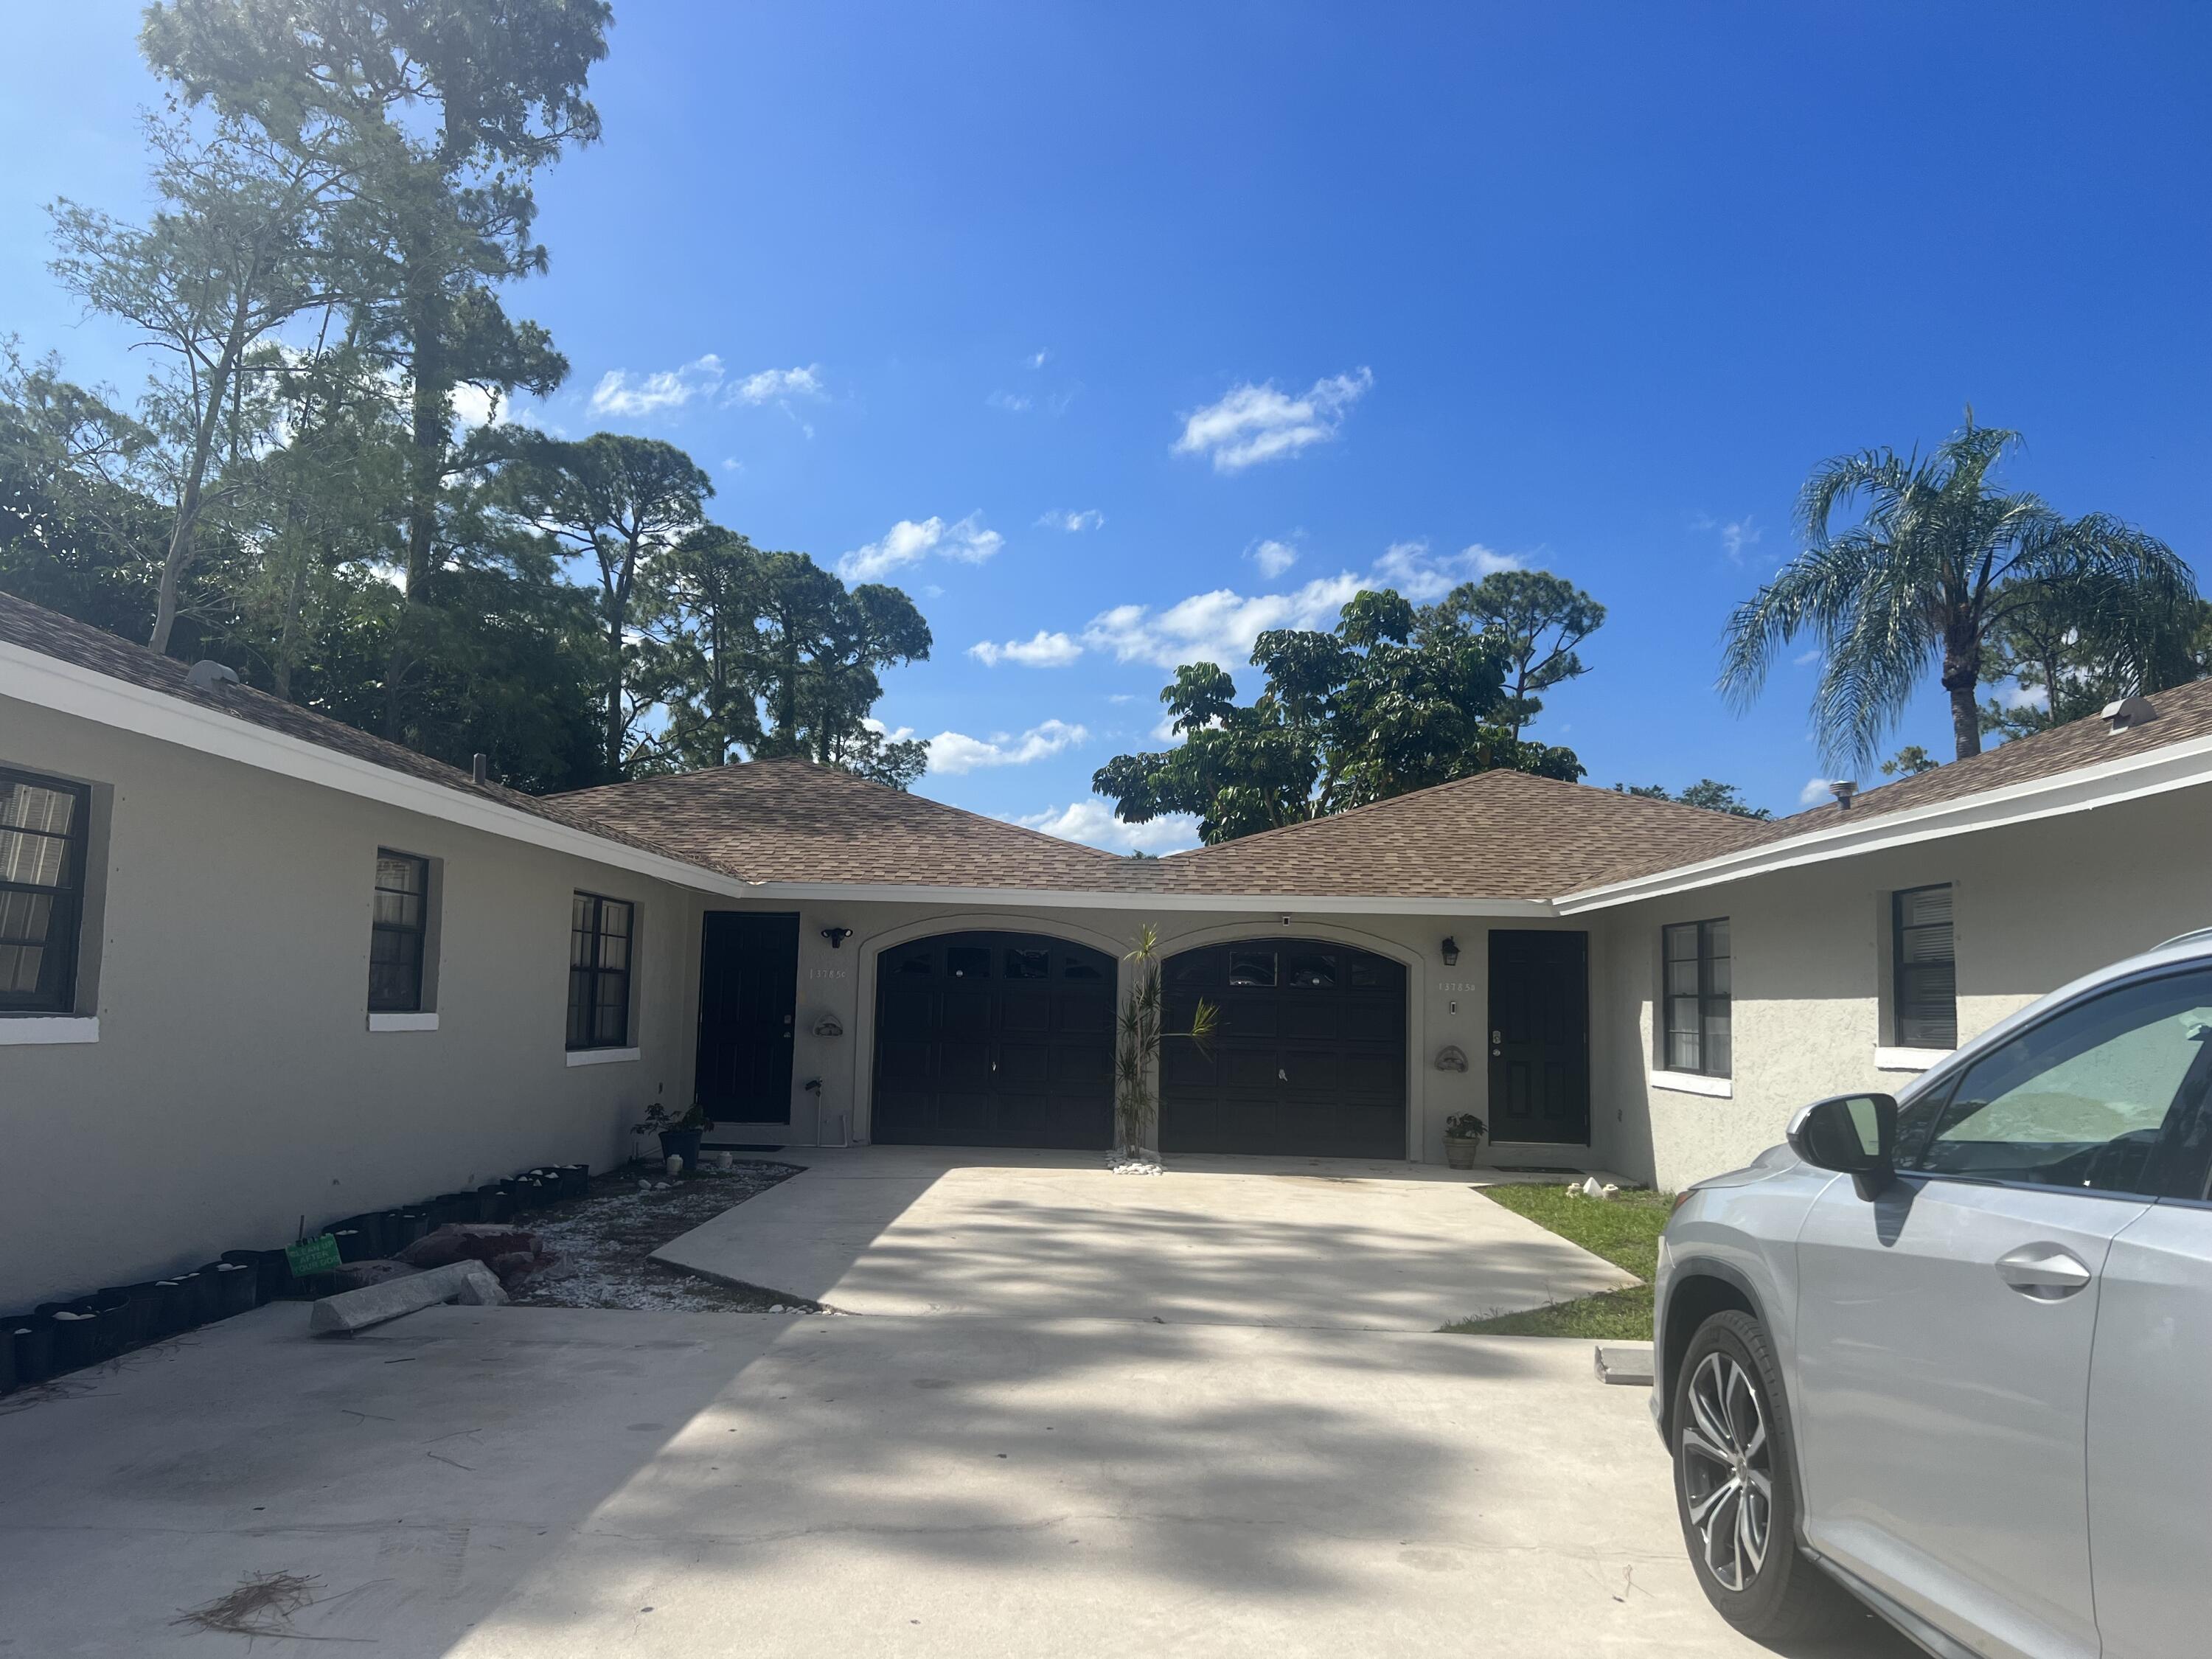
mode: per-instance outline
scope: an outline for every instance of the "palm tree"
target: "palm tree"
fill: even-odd
[[[2033,494],[1999,489],[1991,475],[1998,461],[2021,445],[2017,432],[1975,425],[1970,407],[1965,424],[1925,458],[1881,447],[1832,459],[1817,467],[1802,489],[1796,514],[1805,549],[1731,616],[1726,632],[1721,690],[1741,707],[1755,696],[1778,652],[1804,633],[1820,642],[1823,666],[1812,710],[1824,760],[1865,770],[1933,660],[1950,700],[1957,757],[1979,753],[1981,732],[1975,691],[1984,672],[1985,643],[2017,606],[2049,602],[2058,591],[2124,592],[2140,615],[2169,614],[2194,597],[2190,569],[2163,542],[2104,514],[2066,520]],[[1833,532],[1831,521],[1856,503],[1865,503],[1858,522]]]

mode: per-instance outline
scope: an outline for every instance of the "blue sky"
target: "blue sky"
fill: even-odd
[[[2144,524],[2201,564],[2212,521],[2206,183],[2212,175],[2212,11],[2199,6],[1913,6],[750,5],[619,0],[611,57],[592,79],[606,138],[546,173],[539,191],[552,269],[508,301],[550,326],[574,373],[533,416],[572,434],[610,426],[672,439],[714,472],[714,516],[768,547],[799,549],[908,587],[935,630],[934,659],[891,674],[882,716],[940,743],[924,793],[1123,845],[1087,787],[1097,765],[1152,737],[1172,663],[1240,651],[1257,627],[1328,619],[1343,587],[1384,573],[1419,591],[1505,559],[1569,575],[1609,607],[1584,679],[1553,695],[1533,734],[1576,748],[1595,784],[1725,779],[1783,811],[1820,769],[1805,730],[1813,669],[1785,661],[1756,709],[1740,717],[1711,690],[1723,619],[1792,550],[1788,510],[1809,466],[1833,452],[1940,439],[1966,404],[2030,439],[2014,475],[2069,511],[2111,510]],[[0,94],[0,325],[87,378],[132,386],[141,372],[46,276],[43,204],[58,194],[130,212],[144,189],[134,111],[155,94],[134,54],[135,3],[14,9]],[[1930,695],[1897,736],[1942,750],[1948,722]]]

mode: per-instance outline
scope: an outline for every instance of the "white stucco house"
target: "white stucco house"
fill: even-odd
[[[1482,1114],[1497,1164],[1613,1169],[1671,1188],[1748,1159],[1816,1095],[1897,1083],[2015,1007],[2095,966],[2212,918],[2212,682],[2158,695],[2124,720],[2087,720],[1776,823],[1758,823],[1518,774],[1486,774],[1311,823],[1157,860],[1121,859],[797,762],[769,762],[533,799],[0,594],[0,1304],[195,1263],[222,1247],[289,1243],[301,1227],[555,1161],[615,1162],[645,1107],[704,1102],[726,1141],[799,1147],[850,1141],[1103,1149],[1112,1132],[1111,1027],[1123,957],[1144,925],[1158,929],[1171,1006],[1217,1003],[1224,1027],[1205,1050],[1170,1042],[1160,1079],[1163,1149],[1439,1161],[1447,1115]]]

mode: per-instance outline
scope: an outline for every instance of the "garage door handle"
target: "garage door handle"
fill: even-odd
[[[2057,1245],[2040,1243],[2024,1246],[1999,1259],[1996,1265],[1998,1274],[2008,1285],[2037,1300],[2057,1300],[2074,1295],[2091,1283],[2094,1276],[2090,1268],[2070,1252]]]

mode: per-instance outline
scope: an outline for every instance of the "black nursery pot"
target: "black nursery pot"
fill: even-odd
[[[386,1212],[384,1218],[386,1224],[386,1253],[394,1256],[407,1246],[425,1236],[430,1229],[429,1218],[425,1210],[416,1208],[397,1210]]]
[[[356,1226],[343,1224],[330,1230],[343,1263],[375,1259],[374,1240],[368,1233]]]
[[[560,1166],[562,1194],[566,1197],[575,1198],[588,1196],[590,1182],[590,1168],[588,1164],[578,1163]]]
[[[252,1266],[224,1261],[216,1261],[204,1264],[199,1271],[204,1279],[211,1280],[215,1286],[216,1318],[225,1318],[252,1310],[258,1302],[258,1273]]]
[[[188,1316],[188,1292],[183,1285],[173,1279],[153,1282],[143,1287],[150,1305],[149,1325],[149,1340],[159,1340],[176,1334],[185,1327]]]
[[[155,1309],[150,1283],[131,1286],[105,1288],[95,1294],[94,1304],[103,1316],[115,1320],[114,1331],[118,1352],[138,1346],[153,1339]]]
[[[358,1249],[362,1253],[358,1256],[343,1255],[346,1245],[342,1236],[340,1239],[341,1256],[346,1261],[382,1258],[389,1253],[386,1236],[387,1230],[384,1217],[377,1212],[365,1212],[346,1218],[336,1223],[331,1230],[336,1235],[349,1231],[359,1235]]]
[[[256,1304],[282,1298],[289,1291],[290,1276],[288,1261],[283,1250],[240,1250],[224,1251],[222,1259],[224,1262],[239,1265],[253,1270],[256,1284]]]
[[[510,1219],[514,1212],[513,1201],[503,1183],[488,1183],[477,1188],[477,1195],[479,1201],[476,1221],[483,1224],[500,1224]]]
[[[204,1299],[207,1293],[201,1285],[199,1273],[174,1274],[173,1279],[180,1291],[180,1329],[187,1329],[197,1326],[207,1317]]]
[[[52,1309],[51,1327],[53,1335],[53,1374],[57,1375],[82,1369],[99,1362],[104,1356],[100,1351],[102,1334],[100,1317],[82,1304]]]
[[[46,1315],[27,1313],[0,1316],[0,1344],[8,1346],[17,1385],[27,1387],[44,1382],[53,1374],[55,1366],[52,1320]]]
[[[18,1384],[16,1347],[12,1326],[0,1326],[0,1395],[12,1392]]]

